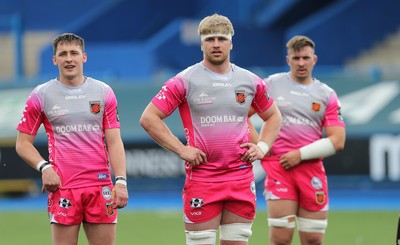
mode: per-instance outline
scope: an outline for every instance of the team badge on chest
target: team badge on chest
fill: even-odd
[[[312,110],[316,112],[320,111],[321,107],[321,104],[317,102],[312,102]]]
[[[241,104],[245,103],[246,99],[247,96],[243,90],[237,90],[235,91],[236,97],[236,101],[240,104]]]
[[[91,101],[89,102],[90,106],[90,112],[93,114],[98,114],[101,110],[101,105],[100,101]]]

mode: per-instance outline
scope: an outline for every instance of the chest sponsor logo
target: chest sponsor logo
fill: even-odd
[[[218,82],[216,82],[212,84],[214,88],[215,87],[232,87],[232,84],[228,83]]]
[[[217,99],[214,97],[212,97],[207,94],[208,93],[202,92],[197,98],[193,98],[193,100],[192,100],[195,104],[200,105],[211,104]]]
[[[278,96],[275,101],[277,103],[278,107],[287,107],[291,105],[292,104],[291,101],[286,100],[283,96]]]
[[[90,112],[93,114],[98,114],[101,110],[101,105],[100,101],[91,101],[89,102],[90,106]]]
[[[308,97],[310,96],[308,93],[302,92],[291,90],[290,93],[294,95]]]
[[[84,124],[80,124],[76,125],[66,125],[58,126],[55,128],[57,133],[61,135],[69,135],[70,133],[79,132],[92,132],[101,130],[101,129],[100,125]]]
[[[245,118],[241,116],[231,115],[221,115],[217,116],[206,116],[200,117],[200,122],[202,127],[207,127],[214,126],[219,123],[240,123],[244,121],[245,119]]]
[[[47,113],[48,116],[61,116],[67,114],[69,111],[69,109],[64,109],[60,107],[62,106],[60,106],[56,104],[57,105],[55,105],[50,109],[52,110],[48,110]]]
[[[84,99],[87,97],[84,95],[67,95],[66,97],[65,95],[65,100],[77,100]]]
[[[286,117],[284,117],[283,120],[282,124],[285,125],[301,125],[316,126],[314,127],[319,126],[316,124],[318,123],[307,118],[299,118],[288,116]]]

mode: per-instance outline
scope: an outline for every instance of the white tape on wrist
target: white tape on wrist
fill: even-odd
[[[52,165],[50,164],[46,164],[41,170],[42,173],[47,169],[52,167]]]
[[[270,148],[267,143],[263,142],[264,141],[259,141],[257,144],[257,146],[262,150],[264,157],[270,149]]]
[[[118,180],[117,179],[116,184],[121,184],[125,186],[127,186],[127,181],[125,180]]]
[[[336,151],[330,139],[326,138],[322,138],[322,139],[316,141],[312,143],[302,147],[299,149],[301,154],[301,159],[304,160],[314,159],[323,158],[333,155],[337,152]]]
[[[36,166],[37,171],[41,172],[43,169],[42,168],[47,164],[49,163],[45,160],[43,160],[39,162]]]
[[[116,182],[114,183],[119,184],[121,184],[125,186],[127,186],[127,181],[125,177],[123,176],[118,176],[115,178]]]

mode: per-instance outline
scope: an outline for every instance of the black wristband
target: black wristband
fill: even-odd
[[[115,181],[122,180],[126,181],[126,178],[122,176],[118,176],[114,179],[117,180]]]
[[[50,164],[47,162],[43,164],[42,164],[39,169],[40,172],[42,172],[43,168],[48,165]]]

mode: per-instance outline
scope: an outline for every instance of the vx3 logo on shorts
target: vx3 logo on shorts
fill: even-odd
[[[198,212],[191,212],[189,213],[193,216],[198,216],[202,215],[202,212],[200,211],[196,211]]]
[[[190,202],[192,208],[201,208],[202,204],[204,204],[203,199],[201,198],[192,198],[192,200]]]

